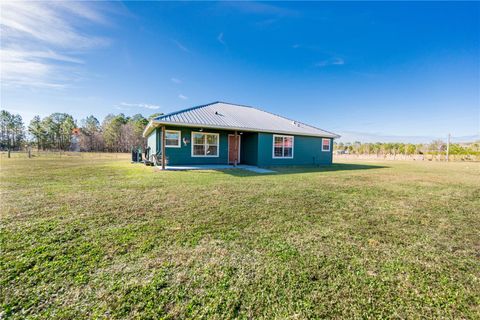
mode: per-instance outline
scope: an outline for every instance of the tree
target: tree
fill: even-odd
[[[71,115],[64,113],[54,113],[49,116],[42,119],[38,116],[36,116],[32,119],[28,128],[29,133],[31,134],[39,150],[51,149],[68,150],[70,146],[73,128],[76,128],[76,123],[74,119]]]
[[[411,155],[416,153],[417,149],[415,145],[413,144],[407,144],[405,148],[405,152],[407,155]]]
[[[49,116],[45,118],[41,121],[41,125],[42,129],[45,133],[45,147],[50,148],[61,150],[66,150],[70,147],[72,131],[76,126],[75,121],[71,115],[64,113],[54,113]]]
[[[25,137],[24,134],[24,126],[22,118],[19,114],[13,114],[5,110],[0,110],[0,148],[2,149],[15,150],[20,148],[23,141]]]
[[[143,136],[143,132],[145,128],[148,124],[148,120],[144,118],[141,114],[136,114],[129,119],[127,125],[129,125],[131,132],[132,130],[131,136],[132,138],[130,142],[129,140],[129,148],[132,146],[137,146],[146,147],[146,140]]]
[[[103,142],[103,138],[99,121],[92,115],[91,115],[81,121],[80,146],[81,150],[86,151],[103,151],[104,147]]]
[[[122,126],[127,123],[127,119],[124,114],[120,114],[116,116],[112,114],[107,115],[102,124],[103,131],[103,135],[106,149],[111,152],[118,152],[122,151],[121,145],[122,137]]]
[[[164,115],[164,113],[155,113],[151,115],[148,117],[147,125],[148,123],[148,121],[160,116]]]
[[[45,149],[45,136],[46,134],[44,130],[43,131],[42,122],[40,116],[36,115],[30,122],[28,129],[29,132],[32,136],[34,140],[34,144],[35,142],[38,150],[43,149]]]

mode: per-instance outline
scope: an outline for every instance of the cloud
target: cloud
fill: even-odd
[[[315,63],[315,67],[324,67],[334,65],[344,65],[345,63],[345,61],[341,58],[340,58],[336,57],[338,58],[333,58],[325,60]]]
[[[241,2],[233,1],[228,1],[224,2],[221,2],[221,5],[227,8],[230,8],[244,13],[251,14],[265,15],[284,16],[298,16],[298,12],[293,10],[270,4],[260,2],[248,1],[239,1]]]
[[[0,5],[0,29],[2,36],[0,50],[2,86],[52,87],[57,88],[66,86],[71,82],[78,80],[77,68],[85,62],[78,56],[86,51],[110,44],[109,39],[95,36],[83,31],[84,25],[99,24],[109,24],[106,19],[91,3],[79,2],[47,2],[33,1],[29,2],[15,1],[2,1]]]
[[[217,36],[217,40],[223,45],[226,46],[226,42],[224,40],[224,33],[222,32]]]
[[[159,109],[161,107],[157,105],[156,105],[141,103],[131,103],[121,102],[120,104],[115,106],[117,109],[122,110],[130,110],[130,108],[143,108],[153,110]]]
[[[178,97],[179,98],[183,100],[187,100],[188,98],[188,97],[182,94],[179,94]]]
[[[280,21],[281,18],[268,18],[270,19],[266,19],[256,22],[255,25],[259,27],[266,27],[272,25],[277,22]]]
[[[177,40],[173,40],[173,41],[179,49],[185,52],[190,53],[189,49],[182,44],[178,41]]]
[[[180,79],[173,77],[171,79],[172,82],[178,84],[182,83],[182,81]]]

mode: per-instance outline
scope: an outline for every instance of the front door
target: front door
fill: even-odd
[[[241,136],[237,134],[237,144],[235,144],[235,135],[229,135],[228,138],[228,144],[229,156],[228,158],[229,164],[234,164],[236,159],[237,164],[240,163],[240,154]]]

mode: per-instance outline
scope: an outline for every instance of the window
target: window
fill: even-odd
[[[292,136],[273,135],[273,158],[293,158],[294,137]]]
[[[165,146],[168,147],[173,148],[177,148],[181,147],[181,133],[180,131],[166,130],[165,133]]]
[[[330,139],[327,139],[323,138],[322,141],[322,151],[328,152],[329,150],[330,152]]]
[[[219,134],[214,133],[192,132],[192,157],[218,157],[219,141]]]

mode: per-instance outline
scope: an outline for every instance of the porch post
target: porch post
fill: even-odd
[[[162,170],[165,170],[166,155],[165,154],[165,143],[166,139],[165,134],[165,125],[162,125],[162,146],[161,144],[162,152],[162,156],[161,160]]]
[[[238,139],[237,132],[235,129],[234,136],[234,152],[235,156],[234,159],[234,166],[237,166],[238,160]]]

